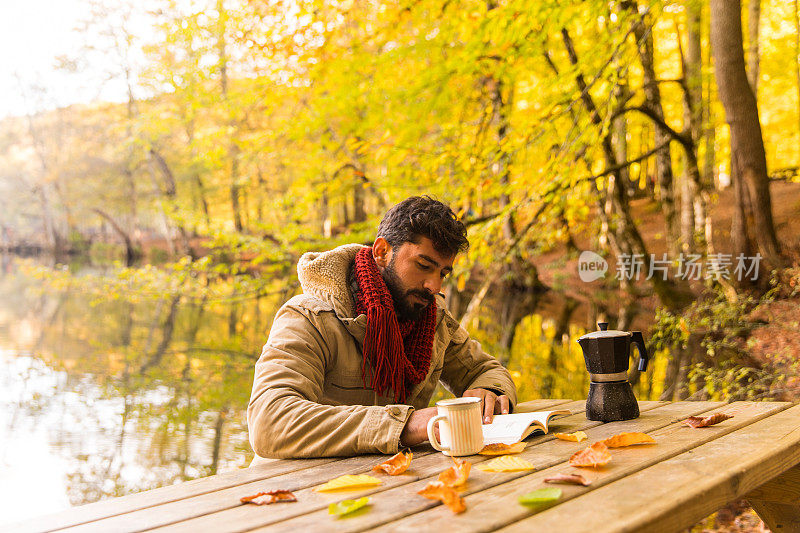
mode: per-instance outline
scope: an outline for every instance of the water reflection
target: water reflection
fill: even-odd
[[[244,416],[252,380],[252,367],[263,343],[276,303],[264,298],[241,302],[183,302],[181,298],[160,299],[154,302],[100,301],[82,291],[43,291],[37,282],[16,271],[0,277],[0,410],[0,459],[3,514],[0,523],[7,523],[67,507],[174,483],[247,465],[251,459]]]

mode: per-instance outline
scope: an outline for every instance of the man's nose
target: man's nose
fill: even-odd
[[[431,295],[435,295],[439,293],[441,289],[442,284],[442,280],[438,277],[432,277],[426,278],[423,286]]]

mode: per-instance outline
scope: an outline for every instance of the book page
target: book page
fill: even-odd
[[[513,444],[520,441],[537,428],[546,433],[549,419],[554,416],[572,414],[567,410],[554,410],[525,413],[517,413],[505,415],[495,415],[491,424],[484,424],[482,427],[485,445],[498,443]]]

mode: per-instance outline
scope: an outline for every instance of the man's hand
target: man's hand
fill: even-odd
[[[507,395],[497,395],[493,392],[482,388],[470,389],[464,392],[463,397],[476,397],[481,399],[482,403],[482,409],[484,418],[483,423],[486,424],[491,423],[494,414],[509,414],[510,400]]]
[[[400,435],[400,444],[404,447],[413,446],[419,444],[428,440],[427,427],[428,421],[437,414],[437,407],[429,407],[422,409],[413,411],[409,417]],[[438,424],[434,427],[438,438]]]

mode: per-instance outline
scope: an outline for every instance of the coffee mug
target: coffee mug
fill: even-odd
[[[474,397],[464,397],[442,400],[436,403],[438,414],[429,420],[427,427],[428,438],[433,448],[440,451],[449,456],[463,456],[477,454],[483,447],[483,438],[481,416],[481,399]],[[435,424],[441,421],[439,428],[441,442],[437,440],[435,432]]]

